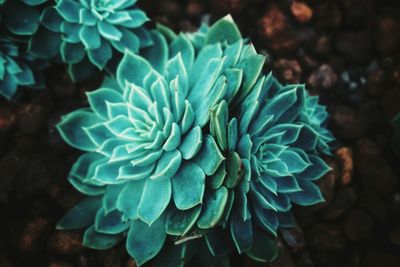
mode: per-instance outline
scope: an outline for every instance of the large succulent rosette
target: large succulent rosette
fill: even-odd
[[[81,80],[87,78],[94,70],[94,66],[101,70],[105,68],[110,61],[117,58],[118,53],[122,54],[126,50],[136,53],[141,48],[151,45],[151,39],[149,33],[142,25],[148,21],[146,14],[136,6],[136,0],[56,0],[56,5],[46,7],[41,14],[40,21],[41,25],[29,41],[29,48],[32,53],[41,58],[49,58],[60,57],[62,61],[69,64],[69,73],[74,80]]]
[[[17,44],[7,39],[0,38],[0,95],[10,100],[16,96],[18,89],[23,88],[43,88],[44,86],[43,78],[41,75],[41,71],[46,65],[33,57],[28,53],[19,48]]]
[[[83,243],[90,248],[108,249],[125,238],[127,251],[140,265],[154,258],[156,266],[183,266],[188,258],[203,266],[225,266],[228,262],[226,257],[235,250],[259,261],[268,261],[276,258],[277,250],[275,236],[278,228],[292,226],[291,204],[309,205],[323,201],[317,186],[312,182],[330,170],[317,153],[329,153],[329,143],[333,138],[323,125],[327,115],[324,108],[318,105],[316,97],[309,97],[302,85],[281,86],[271,75],[264,77],[261,73],[265,58],[257,54],[253,46],[242,38],[236,26],[229,16],[209,27],[203,26],[197,33],[176,35],[164,27],[152,33],[154,45],[143,52],[143,57],[126,52],[117,70],[117,82],[108,79],[101,88],[88,94],[90,107],[78,110],[64,116],[58,128],[65,142],[85,152],[73,166],[69,178],[74,187],[88,196],[63,217],[58,226],[61,230],[86,227]]]

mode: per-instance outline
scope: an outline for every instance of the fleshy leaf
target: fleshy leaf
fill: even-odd
[[[181,210],[186,210],[191,208],[202,202],[203,197],[205,189],[205,175],[203,171],[199,166],[195,164],[190,162],[185,162],[181,167],[179,171],[172,177],[171,182],[172,180],[173,197],[176,207]]]
[[[150,226],[139,220],[132,221],[128,234],[126,243],[126,247],[129,254],[134,258],[136,263],[140,266],[151,259],[155,257],[161,250],[163,245],[166,238],[166,234],[164,230],[165,218],[161,217]]]
[[[66,230],[83,228],[92,225],[94,221],[95,215],[101,206],[101,197],[88,197],[81,201],[66,214],[57,224],[57,229],[62,229]]]

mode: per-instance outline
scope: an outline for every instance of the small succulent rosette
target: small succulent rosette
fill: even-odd
[[[112,59],[118,58],[118,53],[122,54],[127,50],[136,53],[141,48],[151,45],[152,41],[148,32],[143,26],[149,19],[143,11],[137,8],[135,0],[56,0],[56,5],[46,7],[41,14],[40,21],[41,25],[29,41],[29,49],[33,54],[41,58],[49,58],[60,57],[62,62],[69,64],[69,73],[72,79],[76,81],[87,79],[96,69],[103,70]]]
[[[36,89],[44,87],[44,82],[40,71],[47,65],[34,57],[33,56],[19,48],[17,44],[7,39],[0,38],[0,95],[9,100],[13,99],[17,94],[19,88],[27,88]]]
[[[45,0],[4,0],[0,2],[0,16],[2,20],[2,23],[4,26],[14,39],[18,39],[27,41],[32,35],[36,33],[40,25],[40,21],[41,11],[46,4],[51,1]]]
[[[83,244],[94,249],[107,249],[124,240],[128,252],[139,266],[153,258],[155,266],[183,266],[187,260],[202,266],[227,266],[229,255],[233,252],[244,253],[257,261],[271,261],[277,256],[276,233],[279,228],[293,226],[292,204],[311,205],[324,200],[314,181],[330,170],[318,153],[329,153],[329,143],[334,139],[324,127],[327,114],[324,108],[317,103],[318,98],[309,96],[302,85],[281,85],[270,75],[261,75],[265,57],[256,53],[254,46],[242,37],[231,17],[227,16],[210,27],[204,26],[196,33],[176,35],[164,26],[151,33],[154,45],[143,51],[142,57],[127,51],[118,67],[117,81],[107,80],[101,89],[88,93],[90,107],[75,111],[63,117],[57,128],[67,143],[85,152],[72,167],[69,178],[73,186],[87,197],[64,216],[58,224],[59,229],[86,228]]]

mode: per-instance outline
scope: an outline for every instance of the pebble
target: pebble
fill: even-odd
[[[345,186],[349,184],[352,181],[353,173],[354,166],[353,161],[353,152],[351,148],[349,147],[342,147],[335,150],[335,157],[338,159],[341,172],[340,173],[340,177],[339,181],[341,185]]]
[[[380,96],[384,95],[387,91],[388,83],[388,78],[386,72],[382,69],[374,69],[369,72],[368,75],[367,89],[368,91],[371,96]]]
[[[82,252],[85,248],[81,245],[82,239],[82,234],[78,231],[56,231],[51,234],[47,243],[48,250],[53,253],[61,255],[73,255]]]
[[[274,52],[279,54],[283,54],[290,53],[296,50],[298,46],[299,42],[296,34],[292,31],[292,27],[288,25],[288,21],[286,16],[283,13],[278,7],[274,6],[268,10],[264,14],[257,22],[258,35],[262,42],[270,49]]]
[[[111,249],[101,251],[97,251],[96,259],[97,261],[105,266],[120,267],[124,266],[123,265],[123,259],[125,258],[126,252],[125,246],[118,246]]]
[[[345,248],[347,242],[343,234],[337,225],[331,224],[315,223],[308,227],[306,231],[307,241],[310,246],[314,249],[318,251],[325,252],[330,252],[340,250]]]
[[[291,84],[295,83],[299,83],[301,78],[302,72],[301,67],[298,61],[294,59],[286,59],[282,58],[277,60],[273,63],[273,70],[280,82]]]
[[[373,56],[373,41],[372,36],[369,32],[365,31],[358,31],[356,32],[348,32],[339,34],[335,40],[335,46],[337,51],[342,54],[343,58],[353,63],[366,63],[370,62],[370,61]]]
[[[241,12],[248,2],[248,0],[212,0],[212,7],[218,11],[220,13],[227,14],[229,13],[236,14]]]
[[[362,136],[365,132],[367,128],[367,121],[362,117],[360,113],[355,110],[351,107],[346,105],[337,105],[331,113],[331,127],[337,137],[347,140],[354,140]]]
[[[398,183],[398,178],[391,166],[387,163],[383,156],[381,151],[377,144],[370,139],[361,139],[356,142],[355,151],[355,162],[357,177],[359,177],[361,184],[366,187],[376,191],[381,194],[388,195],[394,191]]]
[[[358,206],[363,208],[377,220],[382,223],[386,221],[388,217],[388,208],[386,202],[385,202],[383,197],[372,189],[362,191],[359,195],[359,197]]]
[[[332,67],[327,64],[322,64],[316,69],[312,72],[308,79],[308,84],[313,87],[315,88],[322,89],[329,89],[333,87],[335,87],[334,86],[338,80],[338,76],[332,68]]]
[[[395,87],[393,88],[389,88],[388,91],[382,99],[381,101],[381,105],[385,115],[387,121],[391,121],[400,111],[400,105],[397,103],[400,103],[400,89],[399,87]]]
[[[306,3],[295,1],[293,1],[291,5],[291,12],[298,22],[302,23],[306,23],[310,21],[313,15],[313,11]]]
[[[342,15],[337,5],[333,3],[326,3],[321,2],[315,9],[316,25],[319,28],[332,30],[338,27],[342,20]]]
[[[29,252],[35,252],[41,249],[44,244],[45,232],[49,232],[52,226],[50,223],[50,219],[46,217],[38,217],[29,222],[28,222],[22,235],[20,239],[19,246],[22,251]]]
[[[322,217],[328,220],[334,220],[338,218],[344,214],[352,208],[356,202],[357,198],[357,197],[356,193],[354,189],[349,187],[343,187],[345,188],[340,188],[337,192],[334,199],[329,207],[325,210]]]
[[[375,44],[377,49],[379,53],[386,56],[391,55],[398,53],[398,50],[400,46],[400,22],[397,16],[397,19],[393,17],[389,16],[384,16],[379,18],[377,24],[375,32]]]
[[[52,180],[58,177],[58,168],[61,164],[60,160],[57,156],[44,149],[41,151],[28,151],[16,148],[12,149],[0,159],[0,168],[2,177],[2,181],[0,184],[0,202],[7,203],[18,202],[45,190]]]
[[[344,226],[345,232],[348,238],[352,241],[357,241],[361,239],[369,239],[372,234],[373,228],[375,224],[372,217],[364,210],[360,208],[356,208],[351,211],[346,218],[344,222]]]

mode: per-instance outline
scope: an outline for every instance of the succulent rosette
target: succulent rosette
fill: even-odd
[[[2,22],[5,28],[18,39],[23,38],[27,39],[37,31],[39,27],[40,23],[41,10],[44,4],[50,1],[46,0],[4,0],[0,2]]]
[[[22,50],[12,41],[0,38],[0,95],[9,100],[14,98],[19,88],[40,88],[44,87],[43,78],[40,73],[41,69],[46,66],[43,62],[40,62],[29,54]]]
[[[117,58],[118,53],[122,54],[126,50],[136,53],[141,48],[151,45],[151,39],[149,33],[142,25],[149,20],[145,13],[136,6],[136,0],[57,0],[55,6],[50,6],[44,9],[41,15],[40,21],[42,26],[38,30],[32,37],[29,43],[29,48],[32,53],[41,58],[49,58],[60,57],[63,62],[69,64],[69,72],[71,77],[75,80],[81,80],[86,78],[95,70],[95,66],[102,71],[112,58]]]
[[[210,27],[204,26],[196,33],[176,35],[167,28],[161,27],[151,33],[154,45],[144,50],[141,57],[126,50],[117,70],[116,80],[107,79],[101,88],[88,94],[90,107],[75,111],[63,117],[57,127],[64,140],[72,146],[86,152],[76,162],[71,169],[69,180],[76,189],[88,196],[64,216],[58,224],[59,229],[86,228],[83,244],[94,249],[107,249],[126,238],[126,249],[140,266],[154,257],[156,266],[183,266],[187,259],[204,266],[226,266],[228,255],[235,250],[259,261],[270,261],[276,257],[277,251],[275,236],[278,228],[292,226],[291,204],[309,205],[323,201],[321,194],[313,182],[329,170],[317,153],[329,153],[329,143],[333,138],[324,126],[327,113],[317,102],[318,98],[309,96],[302,85],[281,85],[270,75],[264,77],[261,73],[266,58],[256,53],[252,44],[242,38],[236,24],[227,16]]]

